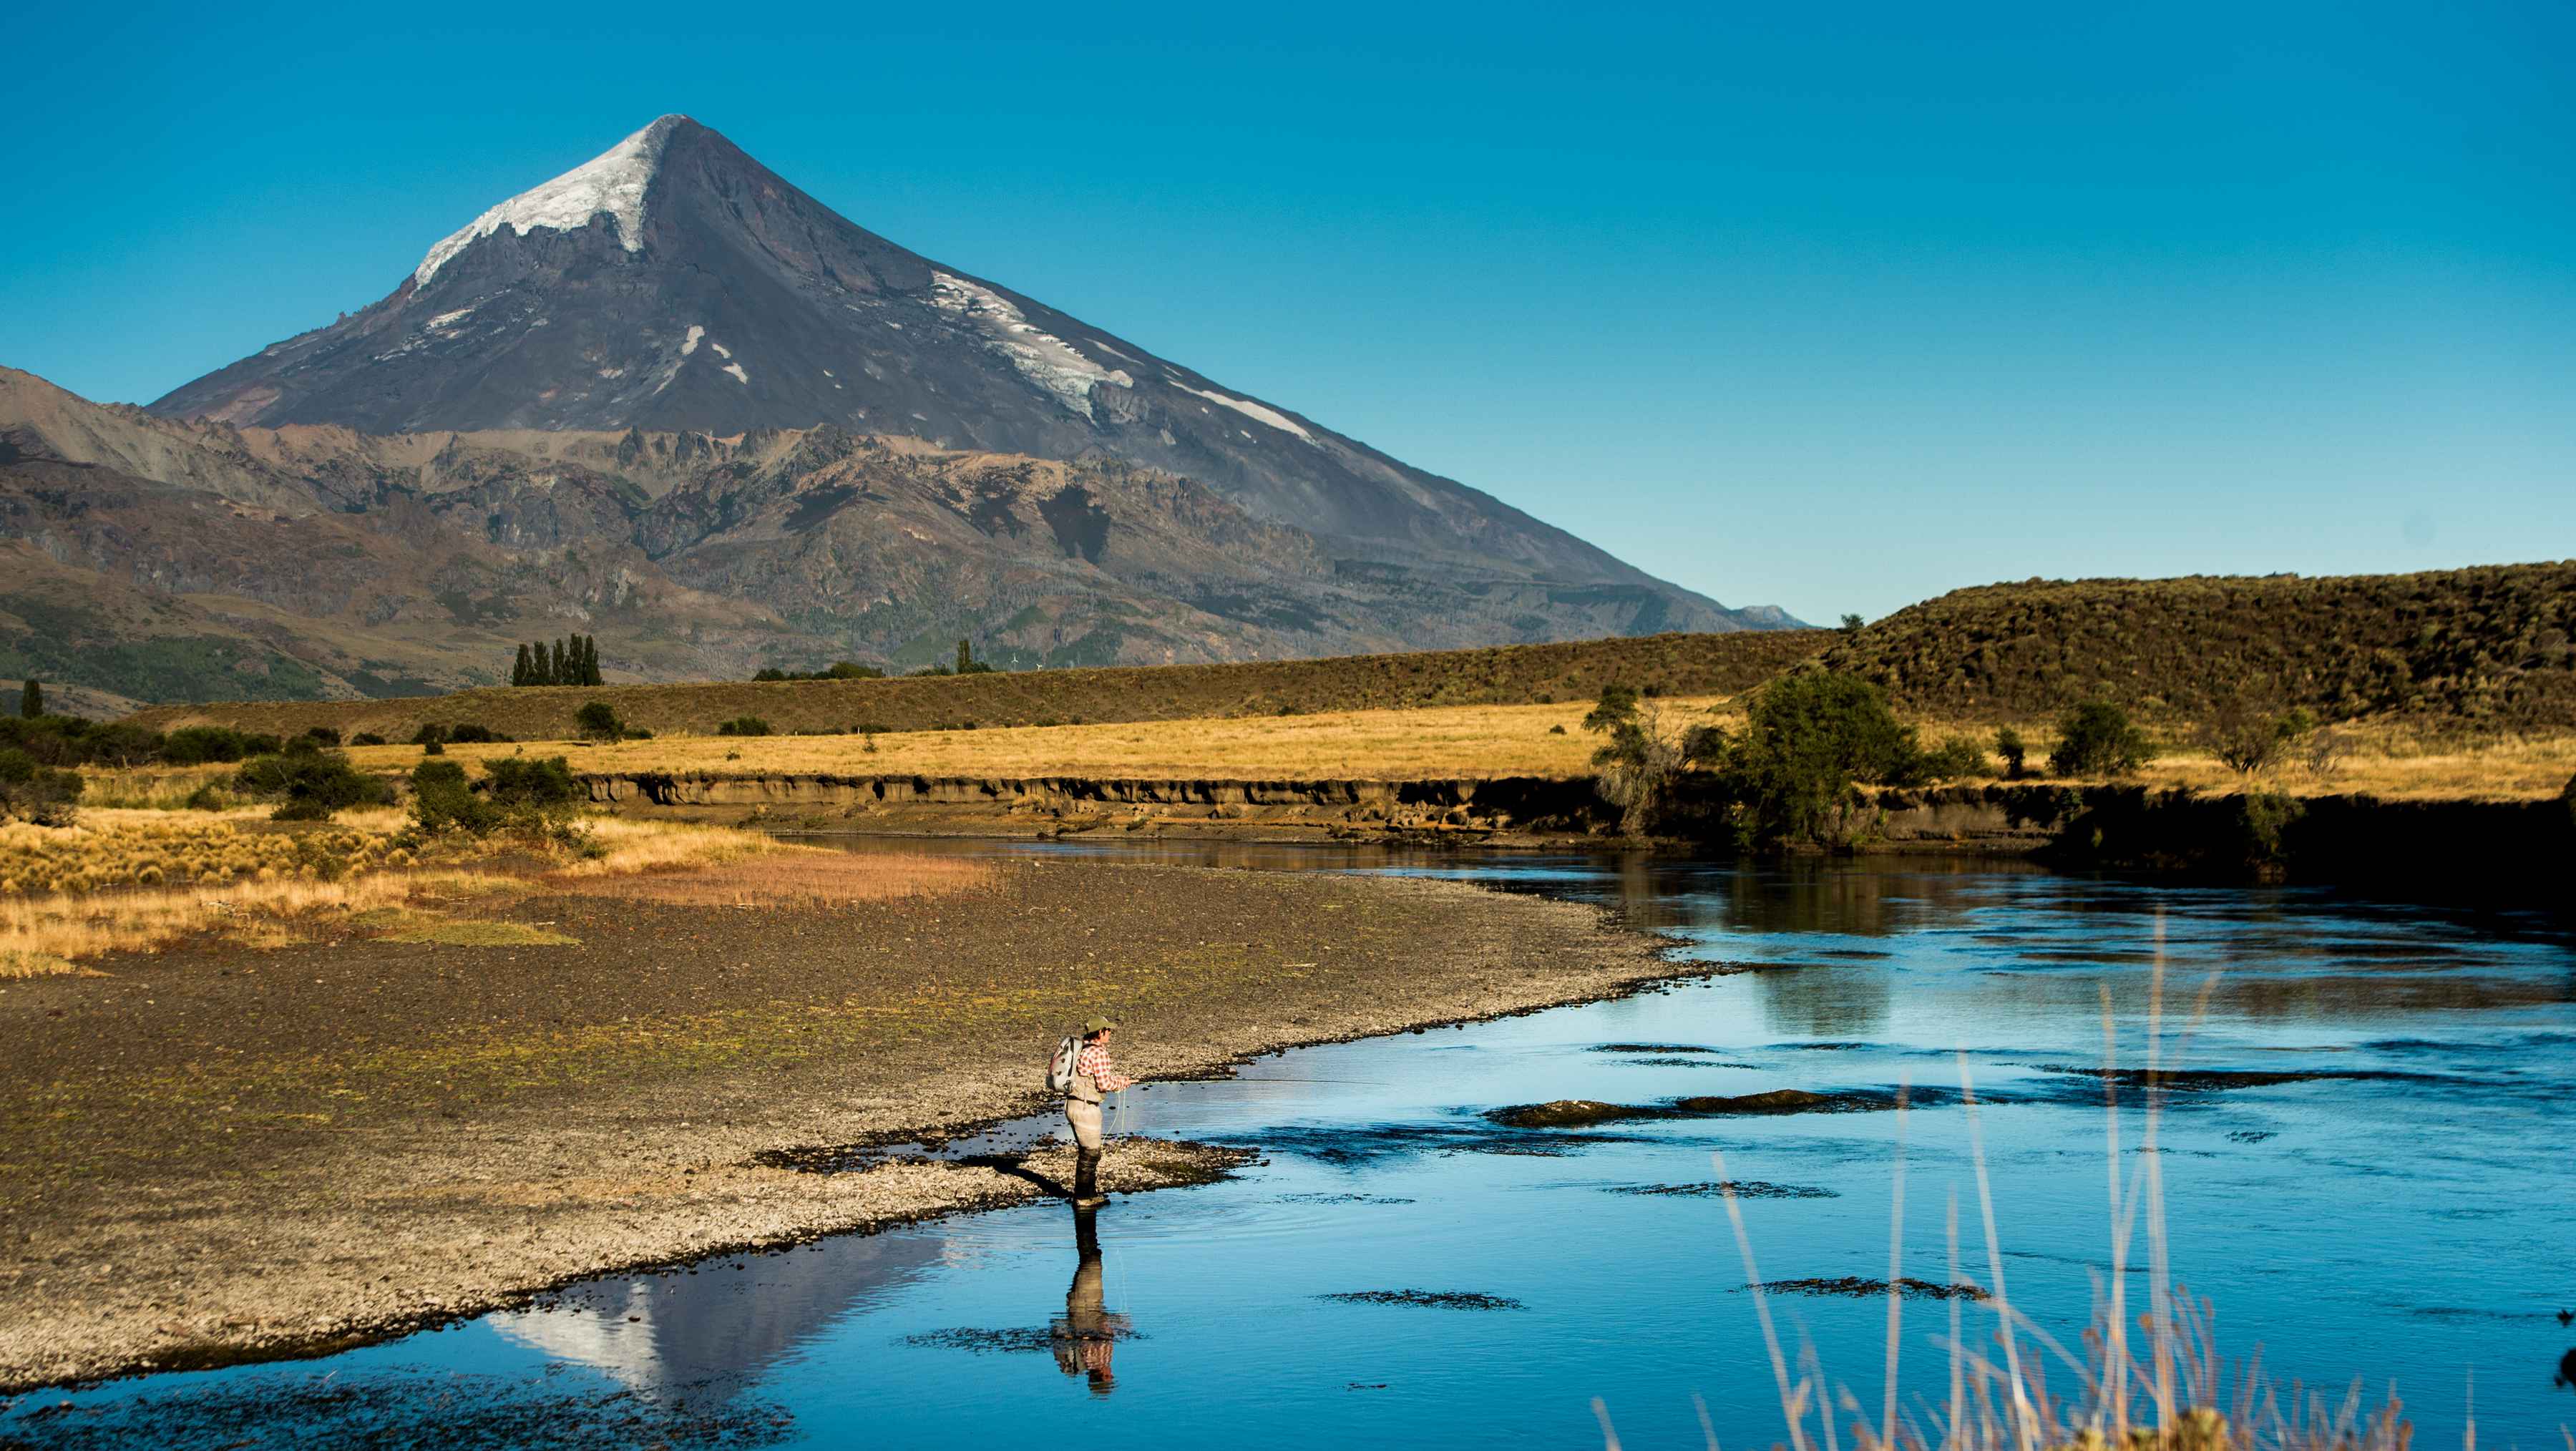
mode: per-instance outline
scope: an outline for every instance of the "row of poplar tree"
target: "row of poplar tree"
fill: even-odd
[[[595,686],[603,684],[595,637],[574,635],[551,642],[533,642],[519,647],[511,681],[514,686],[582,685]]]

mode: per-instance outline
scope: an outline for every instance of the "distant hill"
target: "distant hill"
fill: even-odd
[[[93,404],[25,373],[0,367],[0,680],[28,675],[142,702],[419,696],[506,680],[519,640],[595,635],[612,681],[747,678],[764,666],[806,671],[844,659],[902,670],[949,656],[962,636],[987,660],[1016,668],[1276,659],[1781,625],[1777,612],[1722,613],[1656,584],[1554,576],[1500,560],[1486,569],[1401,563],[1249,514],[1202,484],[1099,455],[1068,461],[938,448],[917,438],[817,427],[742,434],[513,430],[368,435],[333,426],[240,427]]]
[[[1614,681],[1675,696],[1741,693],[1822,647],[1829,633],[1808,630],[1683,634],[1570,643],[1236,664],[1070,669],[853,681],[727,682],[633,686],[483,688],[431,699],[298,703],[262,702],[154,708],[134,718],[157,729],[211,723],[267,732],[298,733],[318,724],[405,741],[424,723],[475,723],[524,739],[563,738],[573,734],[573,715],[588,700],[607,699],[628,723],[657,731],[712,732],[719,722],[745,715],[761,716],[777,731],[841,731],[868,724],[904,731],[956,725],[994,726],[1222,717],[1459,704],[1502,704],[1589,699]]]
[[[1909,712],[1960,719],[2037,720],[2095,696],[2116,700],[2160,722],[2192,720],[2235,693],[2269,709],[2300,704],[2331,720],[2389,716],[2478,730],[2576,729],[2576,561],[2407,574],[2308,578],[2290,576],[2031,581],[1958,590],[1893,613],[1818,655],[1817,666],[1853,671],[1881,683]]]

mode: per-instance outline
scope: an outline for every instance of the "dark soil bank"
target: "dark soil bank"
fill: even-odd
[[[1255,1052],[1597,997],[1672,972],[1649,940],[1610,929],[1595,909],[1432,881],[1037,862],[1004,865],[990,888],[890,904],[746,910],[591,897],[534,898],[499,913],[578,938],[577,946],[458,947],[364,942],[107,959],[103,975],[13,981],[0,994],[0,1388],[310,1349],[494,1307],[577,1276],[1029,1198],[1065,1176],[1048,1151],[1022,1165],[898,1159],[857,1173],[798,1173],[778,1151],[913,1139],[1036,1108],[1044,1055],[1055,1034],[1094,1009],[1119,1017],[1121,1066],[1141,1076],[1202,1075]],[[1109,1187],[1125,1191],[1191,1182],[1223,1168],[1215,1151],[1130,1145],[1111,1151]]]

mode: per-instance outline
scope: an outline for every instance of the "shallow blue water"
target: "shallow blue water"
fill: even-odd
[[[1593,858],[1408,858],[1381,852],[1105,844],[1056,851],[1258,867],[1428,872],[1607,903],[1634,924],[1687,940],[1675,954],[1761,967],[1611,1002],[1264,1058],[1233,1081],[1161,1085],[1124,1096],[1112,1130],[1258,1145],[1267,1159],[1231,1183],[1118,1200],[1095,1218],[1102,1307],[1130,1332],[1111,1341],[1050,1339],[1079,1264],[1073,1213],[1051,1203],[581,1288],[561,1303],[312,1362],[129,1381],[0,1411],[0,1440],[106,1445],[146,1434],[165,1444],[985,1444],[1042,1435],[1125,1445],[1601,1445],[1597,1397],[1629,1446],[1701,1445],[1698,1396],[1727,1444],[1769,1444],[1783,1433],[1771,1368],[1722,1199],[1622,1191],[1733,1178],[1821,1194],[1738,1201],[1765,1279],[1885,1277],[1902,1135],[1903,1274],[2003,1286],[2039,1328],[2074,1348],[2109,1269],[2106,1120],[2100,1079],[2107,1004],[2121,1065],[2143,1066],[2161,950],[2166,1067],[2338,1076],[2169,1093],[2157,1128],[2175,1277],[2214,1304],[2221,1351],[2262,1356],[2275,1382],[2401,1394],[2425,1446],[2459,1445],[2471,1390],[2483,1443],[2558,1446],[2576,1392],[2551,1384],[2575,1307],[2576,945],[2540,920],[2355,902],[2317,893],[2132,886],[1945,861],[1743,870]],[[1491,1106],[1565,1097],[1630,1103],[1781,1088],[1888,1091],[1916,1090],[1910,1111],[1630,1122],[1581,1131],[1502,1131],[1478,1115]],[[1875,1415],[1883,1379],[1886,1301],[1772,1294],[1781,1334]],[[1907,1300],[1898,1378],[1908,1398],[1945,1395],[1950,1301]],[[1476,1293],[1517,1303],[1483,1310],[1322,1298],[1387,1289]],[[1988,1256],[1962,1077],[1972,1074],[2000,1253]],[[2142,1165],[2138,1095],[2124,1092],[2122,1174]],[[1993,1316],[1960,1303],[1966,1335],[1989,1349]],[[1963,1260],[1952,1268],[1946,1221],[1956,1201]]]

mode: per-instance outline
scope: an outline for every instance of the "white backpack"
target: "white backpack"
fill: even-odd
[[[1049,1063],[1045,1081],[1046,1091],[1053,1093],[1066,1093],[1072,1088],[1083,1042],[1078,1035],[1067,1035],[1059,1042]]]

